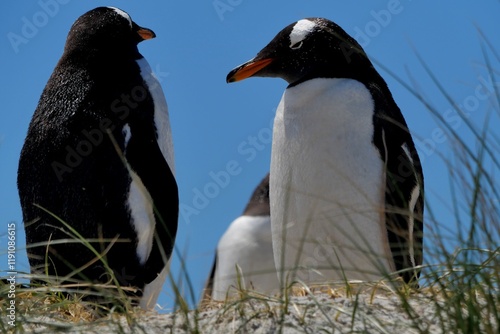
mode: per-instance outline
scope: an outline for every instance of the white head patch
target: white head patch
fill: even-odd
[[[309,20],[303,19],[297,22],[293,28],[291,33],[290,36],[290,46],[292,46],[304,40],[307,35],[311,33],[316,25],[317,24]]]
[[[111,9],[112,9],[119,15],[123,17],[128,20],[129,23],[131,28],[132,28],[132,21],[130,15],[125,12],[122,10],[118,8],[114,7],[107,7]]]

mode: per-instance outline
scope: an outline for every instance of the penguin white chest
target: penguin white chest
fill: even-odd
[[[377,149],[372,143],[373,131],[374,102],[368,89],[360,82],[348,79],[313,79],[287,89],[282,98],[275,117],[271,165],[270,194],[274,255],[278,270],[285,269],[284,274],[291,273],[309,283],[343,279],[344,274],[350,279],[375,279],[391,269],[391,265],[383,212],[385,181],[383,162]],[[298,266],[308,269],[295,270]]]

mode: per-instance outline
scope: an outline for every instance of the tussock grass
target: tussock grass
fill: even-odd
[[[83,282],[79,286],[80,290],[76,290],[76,284],[53,285],[47,286],[27,286],[17,285],[16,290],[16,326],[13,328],[5,322],[7,315],[6,309],[10,300],[7,296],[9,288],[4,282],[0,286],[0,306],[2,319],[0,328],[3,333],[15,330],[16,333],[30,332],[37,328],[46,328],[52,330],[64,329],[92,322],[100,323],[104,321],[112,320],[114,313],[133,319],[130,315],[135,312],[128,301],[119,299],[123,297],[117,292],[116,286],[108,285],[93,285]],[[96,302],[84,300],[81,288],[89,287],[88,293],[113,301],[109,304],[103,304]]]

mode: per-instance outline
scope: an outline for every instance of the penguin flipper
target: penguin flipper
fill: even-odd
[[[386,182],[385,197],[385,218],[389,242],[395,265],[397,271],[405,270],[401,275],[406,283],[414,281],[419,277],[420,269],[407,270],[422,265],[423,256],[423,219],[424,203],[423,194],[424,190],[423,181],[423,175],[418,155],[405,123],[401,123],[388,120],[382,132],[384,148]]]
[[[155,221],[155,229],[152,244],[151,251],[144,266],[143,278],[146,285],[156,278],[167,264],[172,254],[177,228],[178,215],[179,205],[177,184],[169,165],[162,154],[158,144],[154,135],[154,131],[150,131],[151,136],[145,136],[143,132],[140,136],[134,135],[136,131],[142,131],[142,129],[136,128],[130,124],[131,135],[126,147],[125,156],[128,163],[133,172],[139,177],[150,196],[152,201]]]

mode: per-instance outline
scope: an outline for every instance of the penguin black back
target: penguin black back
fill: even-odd
[[[270,216],[269,191],[269,175],[268,173],[254,191],[249,201],[246,206],[242,215],[257,216]]]
[[[83,14],[71,27],[63,53],[43,92],[30,124],[19,162],[18,185],[25,226],[31,272],[35,274],[45,273],[61,278],[67,275],[95,282],[109,282],[112,275],[110,269],[120,284],[141,289],[157,277],[165,266],[172,250],[177,228],[178,203],[177,186],[170,167],[158,147],[158,130],[155,125],[155,102],[137,61],[143,58],[136,47],[139,42],[155,37],[154,31],[140,27],[123,11],[110,7],[100,7]],[[133,170],[151,198],[156,224],[155,236],[146,262],[139,260],[136,249],[141,231],[132,222],[132,209],[128,196],[131,190]],[[83,244],[82,238],[89,241],[90,247]],[[37,243],[43,244],[35,247],[28,246]],[[103,260],[96,258],[96,254],[103,256]],[[63,238],[63,243],[52,242]]]

